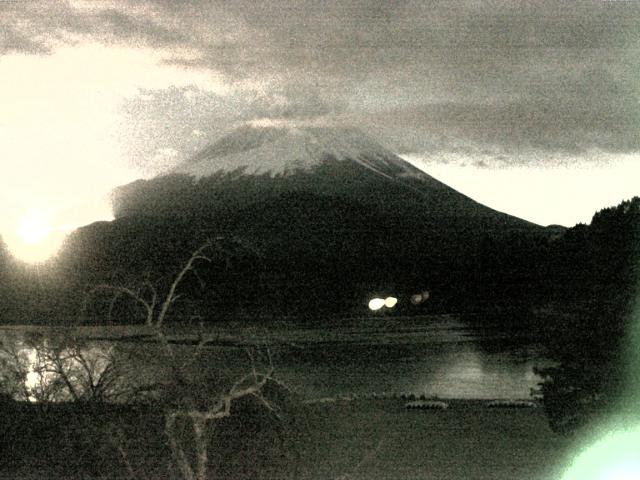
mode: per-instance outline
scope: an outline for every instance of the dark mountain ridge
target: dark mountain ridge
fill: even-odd
[[[254,290],[255,307],[269,310],[269,299],[281,309],[304,310],[325,308],[347,311],[360,309],[372,294],[383,291],[406,296],[429,287],[437,291],[433,304],[472,303],[479,294],[477,280],[490,278],[496,268],[528,262],[532,257],[505,262],[493,259],[516,236],[520,243],[548,241],[547,229],[483,206],[426,174],[354,129],[270,127],[264,128],[244,126],[201,151],[171,174],[122,186],[113,194],[116,220],[110,224],[82,229],[70,242],[79,251],[98,240],[100,261],[91,261],[93,272],[102,264],[117,265],[119,270],[167,270],[160,259],[181,258],[189,247],[206,237],[233,238],[250,249],[255,258],[244,265],[234,281],[242,276],[242,287],[236,285],[235,299],[241,297],[239,290]],[[507,274],[509,291],[526,289],[536,268],[512,267],[519,272],[527,271],[526,279]]]
[[[102,283],[140,287],[148,279],[162,291],[192,252],[208,238],[216,239],[222,248],[211,252],[216,257],[214,263],[198,265],[198,275],[182,285],[183,301],[173,312],[182,315],[200,315],[209,319],[240,313],[255,316],[309,315],[317,318],[324,313],[366,313],[368,300],[375,295],[394,295],[401,299],[394,311],[406,313],[491,308],[514,308],[545,292],[533,285],[544,285],[543,255],[552,232],[531,223],[487,208],[422,172],[356,130],[304,128],[266,128],[244,127],[210,146],[168,175],[119,187],[114,196],[116,220],[100,222],[78,229],[68,238],[48,279],[55,288],[48,290],[29,280],[30,289],[42,289],[42,313],[55,303],[55,314],[65,318],[77,317],[87,288]],[[418,307],[410,304],[410,295],[430,289],[430,301]],[[131,318],[135,307],[120,305],[119,318]]]
[[[493,225],[507,229],[537,229],[536,225],[489,208],[478,203],[440,182],[379,145],[356,129],[307,128],[303,129],[242,127],[205,149],[177,168],[172,174],[146,181],[142,180],[119,188],[114,193],[114,208],[116,217],[141,215],[150,216],[176,216],[191,215],[195,212],[220,212],[225,213],[292,192],[300,192],[347,199],[387,212],[397,212],[399,217],[407,217],[443,228],[460,221],[477,223],[486,228]]]

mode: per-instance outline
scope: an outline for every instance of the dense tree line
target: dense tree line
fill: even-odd
[[[629,353],[636,350],[634,331],[638,313],[633,311],[638,298],[638,269],[640,262],[640,198],[636,197],[615,207],[603,209],[595,214],[590,225],[578,225],[567,231],[558,241],[551,260],[551,271],[555,278],[553,295],[559,315],[555,319],[557,323],[549,331],[547,342],[551,355],[559,362],[559,366],[541,371],[546,380],[542,386],[545,404],[553,427],[559,430],[570,430],[586,423],[600,414],[623,407],[621,402],[632,385],[628,381],[635,376]]]

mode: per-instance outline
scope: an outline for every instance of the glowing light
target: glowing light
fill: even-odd
[[[24,377],[24,389],[18,389],[15,398],[19,400],[25,399],[31,402],[39,402],[43,401],[54,402],[71,400],[73,396],[67,383],[61,379],[63,371],[77,394],[84,394],[88,384],[99,383],[102,375],[108,375],[108,369],[112,359],[111,355],[112,349],[95,346],[79,349],[73,348],[69,349],[65,348],[57,351],[55,346],[46,341],[36,347],[23,346],[19,347],[16,367],[27,374]]]
[[[57,252],[62,244],[66,233],[52,226],[51,216],[39,209],[31,209],[26,213],[17,221],[17,225],[13,230],[8,232],[3,235],[10,250],[15,257],[25,262],[34,263],[42,262]]]
[[[375,298],[371,300],[370,301],[368,305],[370,310],[375,311],[379,310],[380,309],[385,306],[385,300],[380,298]]]
[[[430,295],[430,291],[426,290],[421,293],[415,294],[410,297],[410,300],[413,305],[419,305],[429,299]]]
[[[96,197],[105,196],[117,185],[126,184],[140,177],[140,173],[129,162],[130,129],[126,129],[128,115],[123,108],[127,99],[133,99],[147,91],[183,88],[225,95],[235,91],[222,75],[208,69],[182,68],[165,61],[174,51],[93,43],[73,42],[72,45],[53,45],[50,55],[27,55],[9,52],[0,59],[0,76],[2,80],[0,126],[0,157],[2,161],[2,174],[0,178],[0,201],[4,207],[0,221],[0,234],[6,243],[13,235],[14,254],[22,259],[41,260],[51,255],[55,248],[51,247],[44,253],[41,247],[51,242],[41,227],[29,224],[16,233],[17,216],[31,205],[47,205],[60,214],[59,223],[87,224],[104,218],[102,203],[95,203]],[[39,252],[21,252],[26,245]],[[164,151],[166,157],[173,152]]]
[[[398,300],[397,298],[393,297],[387,297],[384,301],[384,305],[388,308],[392,308],[397,304]]]
[[[34,389],[40,384],[41,374],[37,372],[32,370],[27,373],[25,381],[25,385],[27,389],[32,390]]]
[[[640,478],[640,451],[638,447],[640,443],[640,426],[632,430],[614,432],[585,450],[578,456],[561,480],[628,480]]]
[[[31,211],[21,219],[18,229],[18,233],[23,240],[24,241],[29,244],[35,244],[40,242],[44,239],[51,233],[52,229],[48,218],[40,212],[36,211]]]

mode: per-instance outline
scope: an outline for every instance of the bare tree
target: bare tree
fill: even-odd
[[[32,395],[32,391],[29,387],[28,378],[30,371],[30,360],[28,355],[20,345],[20,343],[15,336],[9,336],[0,341],[0,384],[2,385],[3,393],[17,400],[28,401]]]
[[[99,292],[106,292],[112,296],[109,311],[111,316],[114,301],[121,296],[126,296],[143,307],[144,314],[144,324],[149,327],[167,358],[172,375],[174,386],[178,386],[179,401],[166,408],[164,414],[164,430],[179,473],[184,480],[206,480],[209,461],[209,442],[212,426],[216,422],[231,415],[232,404],[243,397],[254,397],[270,410],[274,412],[275,408],[263,394],[265,384],[276,381],[273,376],[273,366],[271,360],[266,370],[258,372],[254,363],[251,372],[241,377],[228,388],[217,395],[213,402],[206,402],[194,397],[194,385],[186,373],[189,364],[195,361],[210,338],[200,330],[199,340],[190,358],[182,359],[176,354],[166,331],[166,319],[170,309],[180,297],[179,287],[189,273],[197,275],[195,268],[197,263],[212,263],[212,258],[206,254],[218,246],[209,240],[194,251],[173,279],[169,286],[165,295],[161,297],[153,283],[147,279],[137,288],[105,284],[98,285],[91,289],[88,299]],[[179,438],[177,422],[185,422],[190,426],[193,440],[191,453]],[[131,474],[131,466],[127,458],[123,459]]]
[[[163,399],[164,433],[178,473],[185,480],[205,480],[208,472],[210,438],[216,423],[230,416],[235,402],[246,397],[254,398],[267,409],[277,415],[276,408],[264,395],[264,387],[270,382],[279,384],[273,376],[273,362],[268,354],[268,364],[261,368],[257,367],[254,357],[250,353],[251,367],[250,372],[228,383],[221,382],[212,396],[210,386],[199,376],[190,374],[199,370],[194,366],[212,338],[201,325],[195,347],[186,357],[177,352],[168,333],[167,320],[171,308],[181,296],[180,287],[189,274],[195,275],[202,284],[196,270],[197,264],[212,263],[211,251],[221,248],[212,241],[207,241],[194,251],[171,280],[163,296],[148,278],[136,286],[101,284],[91,288],[86,297],[84,309],[92,303],[98,294],[106,294],[109,301],[108,316],[112,315],[116,301],[127,298],[143,308],[144,322],[162,355],[157,356],[161,368],[169,372],[168,379],[147,385],[131,385],[131,378],[125,378],[129,359],[113,346],[99,346],[87,340],[80,331],[66,330],[61,334],[40,335],[0,342],[0,381],[12,398],[36,402],[44,408],[49,404],[60,401],[93,402],[135,401],[141,394],[153,390],[166,395]],[[131,479],[139,478],[121,441],[122,436],[115,435],[115,446]],[[190,433],[190,441],[184,441],[181,436],[185,429]]]
[[[100,284],[94,287],[88,292],[83,310],[96,292],[105,291],[112,294],[109,311],[109,315],[111,315],[114,303],[120,296],[125,295],[143,307],[145,314],[145,325],[161,333],[168,312],[171,306],[182,296],[177,293],[177,289],[189,272],[196,272],[194,267],[197,262],[203,261],[209,263],[213,262],[211,258],[203,253],[213,248],[214,244],[211,240],[207,240],[204,244],[194,251],[182,268],[174,278],[160,304],[158,291],[152,282],[148,278],[137,288],[107,284]]]
[[[36,357],[32,370],[44,383],[57,384],[59,395],[64,396],[63,400],[70,400],[78,402],[112,402],[124,399],[133,401],[135,389],[128,385],[124,379],[124,371],[120,356],[116,352],[114,346],[104,346],[92,345],[74,335],[69,336],[65,335],[62,339],[46,342],[35,347]]]
[[[82,402],[109,402],[135,399],[138,390],[125,382],[122,362],[114,346],[105,347],[90,344],[74,331],[64,331],[61,335],[28,335],[24,338],[15,335],[0,342],[0,369],[3,388],[7,394],[17,400],[33,402],[45,408],[51,402],[69,401]]]

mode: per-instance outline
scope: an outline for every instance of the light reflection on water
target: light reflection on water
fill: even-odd
[[[266,330],[267,341],[278,377],[292,388],[307,397],[318,397],[344,394],[401,393],[423,394],[445,398],[526,398],[539,381],[533,370],[536,366],[545,366],[549,364],[536,346],[523,344],[504,344],[504,338],[471,330],[455,319],[447,317],[424,323],[412,321],[377,320],[348,327],[329,329],[293,329],[275,334]],[[153,376],[164,374],[151,363],[157,358],[158,344],[149,343],[93,341],[86,355],[90,358],[102,355],[114,346],[131,363],[133,357],[138,364],[129,369],[130,381],[154,382]],[[207,346],[194,369],[224,368],[230,376],[244,374],[251,366],[251,361],[242,348],[215,346]],[[195,347],[187,345],[176,345],[176,350],[186,359]],[[32,368],[27,380],[34,383],[40,379],[33,376],[36,368]],[[27,352],[31,362],[35,360],[34,352]]]
[[[86,343],[62,343],[59,337],[53,337],[12,334],[3,335],[0,350],[1,372],[3,393],[8,393],[18,400],[27,400],[33,402],[56,402],[76,400],[89,400],[98,398],[107,400],[112,390],[117,388],[115,376],[110,376],[111,371],[115,373],[112,353],[114,349],[113,345]]]
[[[472,341],[461,343],[414,345],[398,349],[391,345],[373,347],[356,351],[341,351],[329,353],[326,349],[321,355],[300,364],[288,362],[279,369],[280,375],[289,383],[296,386],[309,396],[330,396],[339,394],[406,393],[422,394],[444,398],[488,399],[503,398],[527,398],[540,380],[534,372],[534,367],[549,364],[533,350],[515,355],[508,352],[488,352],[480,350]]]

